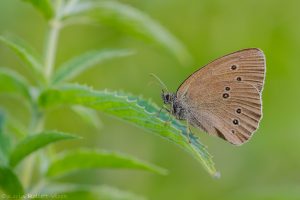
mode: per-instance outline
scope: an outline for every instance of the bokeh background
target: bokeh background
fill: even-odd
[[[156,200],[177,199],[175,200],[188,199],[192,200],[207,199],[300,199],[300,119],[299,115],[300,111],[300,53],[300,1],[296,0],[231,0],[227,1],[219,0],[154,0],[150,1],[128,0],[123,1],[143,11],[159,22],[179,39],[186,46],[194,61],[188,66],[183,66],[178,60],[156,45],[139,40],[106,26],[72,26],[64,29],[59,40],[57,56],[57,64],[90,49],[122,47],[135,49],[137,53],[132,56],[113,60],[87,71],[74,81],[92,86],[96,89],[122,90],[151,99],[161,106],[160,88],[150,83],[152,79],[148,73],[155,73],[165,82],[170,89],[175,91],[182,81],[191,73],[211,60],[223,55],[243,48],[254,47],[260,48],[265,52],[267,61],[267,73],[265,87],[263,93],[263,119],[259,129],[250,142],[240,147],[233,146],[199,131],[198,134],[213,156],[217,169],[222,173],[221,180],[210,177],[198,162],[180,148],[145,131],[111,117],[99,113],[103,125],[102,129],[98,130],[81,122],[81,119],[68,109],[53,110],[47,117],[47,127],[77,134],[86,138],[79,142],[71,142],[66,146],[57,145],[57,151],[85,146],[120,151],[157,164],[170,170],[169,176],[161,176],[145,172],[121,170],[110,170],[82,172],[61,181],[75,180],[85,183],[100,183],[116,186]],[[0,33],[14,33],[29,42],[39,51],[43,51],[46,23],[42,16],[30,5],[18,0],[0,0]],[[14,68],[21,73],[30,76],[13,54],[0,45],[0,65]],[[28,121],[28,111],[12,99],[0,99],[2,104],[16,111],[20,120]]]

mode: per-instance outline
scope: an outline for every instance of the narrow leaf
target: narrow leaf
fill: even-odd
[[[89,69],[97,64],[110,59],[114,59],[114,58],[127,56],[132,54],[132,51],[119,49],[114,49],[108,50],[101,50],[88,52],[84,54],[74,58],[60,66],[55,74],[54,73],[53,83],[56,84],[60,82],[69,80],[75,77],[80,74],[85,70]]]
[[[43,195],[48,196],[56,195],[64,197],[64,199],[80,200],[84,199],[85,200],[145,200],[145,198],[127,191],[121,190],[120,189],[105,185],[101,185],[99,186],[95,185],[75,184],[68,184],[54,183],[49,185],[48,185],[41,191],[39,192]]]
[[[158,135],[178,145],[195,157],[199,161],[200,161],[208,172],[212,175],[217,176],[218,174],[214,166],[211,156],[207,151],[204,145],[200,143],[197,137],[193,135],[190,135],[190,142],[188,141],[187,130],[186,126],[172,117],[170,123],[167,123],[169,116],[167,113],[161,113],[159,117],[157,114],[159,111],[159,107],[152,103],[141,98],[138,98],[132,95],[114,92],[100,91],[95,91],[87,87],[75,85],[69,85],[54,89],[50,89],[42,94],[40,97],[39,102],[42,106],[47,107],[55,105],[73,105],[75,104],[84,106],[99,110],[134,124]]]
[[[99,117],[97,113],[98,112],[94,110],[89,108],[77,105],[75,105],[70,108],[75,112],[75,113],[81,117],[83,121],[84,121],[90,125],[96,128],[96,129],[100,129],[102,126],[102,122]]]
[[[120,154],[121,153],[103,151],[95,150],[79,149],[81,150],[72,151],[65,153],[58,159],[52,162],[49,167],[47,174],[48,177],[60,176],[72,172],[80,170],[91,169],[99,169],[103,168],[114,169],[137,169],[149,171],[161,174],[166,174],[166,170],[156,166],[126,155]]]
[[[9,152],[11,144],[11,139],[6,133],[4,129],[4,126],[6,119],[5,120],[6,117],[4,112],[1,108],[0,111],[0,166],[6,166],[8,161]]]
[[[45,131],[35,135],[29,136],[22,140],[13,150],[10,156],[10,165],[13,167],[17,165],[20,161],[30,154],[38,150],[39,149],[44,147],[50,144],[58,141],[77,138],[78,137],[72,135],[60,132],[54,131]]]
[[[7,114],[6,127],[7,129],[9,134],[13,135],[18,139],[25,137],[28,133],[27,134],[27,129],[26,125],[25,125],[13,116],[10,113],[8,116]]]
[[[11,50],[15,52],[18,57],[25,63],[27,67],[37,75],[41,76],[42,74],[42,65],[37,55],[31,47],[30,47],[23,41],[21,39],[14,36],[13,38],[12,36],[8,37],[0,36],[0,42],[1,42],[10,48]]]
[[[18,178],[11,169],[10,169],[6,167],[0,166],[0,187],[4,193],[5,193],[9,196],[3,195],[2,194],[3,199],[10,199],[14,197],[16,197],[13,199],[18,199],[20,198],[15,198],[24,194],[24,191],[22,186]]]
[[[54,10],[50,0],[25,0],[23,1],[31,3],[37,10],[38,10],[43,14],[46,19],[50,19],[54,14]]]
[[[7,126],[9,121],[9,117],[5,111],[0,108],[0,166],[8,166],[8,162],[10,153],[12,146],[12,138],[8,131],[7,130]]]
[[[29,85],[23,77],[15,72],[11,70],[4,68],[0,68],[0,93],[2,92],[9,93],[18,94],[28,99],[31,99],[29,89]]]
[[[4,129],[3,131],[4,127],[4,122],[5,120],[4,113],[1,109],[0,112],[0,165],[6,165],[7,159],[7,144],[5,140]]]
[[[28,129],[27,124],[25,124],[18,119],[17,119],[14,111],[4,107],[0,107],[0,112],[4,118],[4,123],[5,132],[9,137],[13,137],[17,139],[21,139],[25,137],[28,134],[27,129]]]
[[[116,1],[96,1],[92,2],[85,2],[75,5],[72,9],[68,9],[68,12],[65,13],[65,17],[68,17],[76,15],[86,15],[86,12],[94,14],[96,18],[100,20],[100,22],[115,28],[133,35],[133,36],[138,37],[147,41],[153,42],[158,44],[169,52],[177,58],[182,64],[188,65],[192,59],[190,55],[182,43],[178,39],[162,26],[157,22],[144,13],[135,8],[128,5],[123,4]]]

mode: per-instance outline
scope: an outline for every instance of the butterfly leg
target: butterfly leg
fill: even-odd
[[[170,125],[172,120],[171,117],[172,117],[169,110],[168,109],[169,114],[168,112],[168,118],[165,122],[166,127],[167,126]]]
[[[159,117],[161,112],[163,109],[170,113],[170,111],[164,104],[163,107],[160,108],[159,112],[157,112],[156,117]]]
[[[164,105],[163,106],[156,115],[156,117],[159,117],[161,112],[163,111],[161,110],[166,110],[168,113],[168,118],[165,122],[166,127],[168,124],[169,126],[172,120],[171,119],[171,113],[170,115],[171,112],[169,108]]]

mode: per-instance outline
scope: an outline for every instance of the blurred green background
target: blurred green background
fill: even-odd
[[[267,61],[267,73],[265,87],[263,93],[264,116],[259,129],[251,141],[239,148],[199,131],[198,135],[214,157],[217,169],[222,173],[221,180],[210,177],[198,162],[178,147],[129,124],[99,113],[104,128],[97,130],[84,123],[69,109],[55,109],[48,115],[46,128],[74,133],[83,136],[84,140],[77,142],[70,142],[67,147],[58,145],[57,150],[82,146],[121,151],[152,162],[169,169],[170,173],[167,177],[145,172],[109,170],[82,173],[67,177],[62,181],[75,180],[85,183],[102,183],[116,186],[156,200],[175,199],[194,199],[300,199],[300,128],[299,124],[300,102],[300,69],[299,65],[300,33],[300,0],[249,0],[245,1],[235,0],[226,1],[222,0],[163,0],[142,1],[136,0],[123,1],[143,11],[159,22],[185,44],[194,60],[189,66],[183,66],[176,59],[154,44],[144,42],[106,26],[72,26],[64,29],[59,40],[57,56],[57,64],[90,49],[121,47],[136,49],[137,53],[132,56],[113,60],[87,71],[74,81],[92,86],[96,89],[105,89],[122,90],[153,99],[158,105],[162,104],[160,97],[160,88],[150,83],[152,79],[148,73],[156,73],[173,92],[187,76],[213,59],[223,55],[243,48],[254,47],[260,48],[265,52]],[[46,23],[42,16],[30,5],[18,0],[0,0],[0,33],[13,33],[23,38],[40,51],[43,50]],[[30,76],[13,54],[1,44],[0,49],[0,65],[13,68],[23,74]],[[13,99],[1,99],[0,103],[18,113],[17,119],[28,121],[28,110]]]

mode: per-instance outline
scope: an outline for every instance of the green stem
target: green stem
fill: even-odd
[[[43,187],[44,188],[47,184],[47,181],[45,180],[41,180],[30,190],[30,194],[34,194],[33,195],[39,194],[39,193]],[[27,198],[25,198],[25,200],[29,199]]]
[[[71,10],[73,6],[77,4],[79,0],[69,0],[67,4],[64,8],[63,12],[65,12],[62,14],[68,14],[70,10]]]
[[[60,16],[61,16],[60,12],[60,8],[62,4],[62,0],[57,0],[56,3],[56,13],[55,17],[51,20],[49,22],[49,31],[48,35],[46,39],[45,52],[45,69],[44,74],[47,81],[49,84],[53,71],[55,62],[55,58],[57,47],[57,43],[59,35],[61,25],[60,22]]]
[[[32,119],[29,129],[29,134],[37,134],[37,133],[42,131],[44,126],[44,113],[39,110],[37,103],[33,103],[32,108]]]
[[[31,124],[29,128],[29,134],[36,134],[42,130],[44,126],[44,114],[38,110],[36,103],[32,103],[32,119]],[[32,156],[30,156],[26,161],[26,162],[24,166],[22,175],[23,175],[22,179],[25,188],[29,188],[31,186],[31,182],[35,164],[36,162],[36,158]]]
[[[48,84],[50,82],[54,67],[57,45],[60,29],[60,12],[63,1],[61,0],[56,0],[55,5],[56,13],[54,18],[49,21],[49,31],[47,35],[45,46],[45,62],[44,75]],[[32,120],[29,129],[30,134],[36,134],[40,132],[44,129],[44,117],[45,113],[39,109],[38,104],[36,98],[32,104]],[[23,175],[22,179],[25,188],[30,189],[32,186],[32,177],[34,173],[35,168],[35,164],[37,160],[37,156],[31,156],[27,161],[24,166]],[[38,88],[41,90],[44,88]]]
[[[57,40],[58,38],[59,26],[56,21],[52,21],[52,22],[50,25],[50,30],[48,35],[47,42],[46,46],[47,46],[46,50],[45,63],[45,77],[48,83],[51,77],[54,66],[56,50]]]

